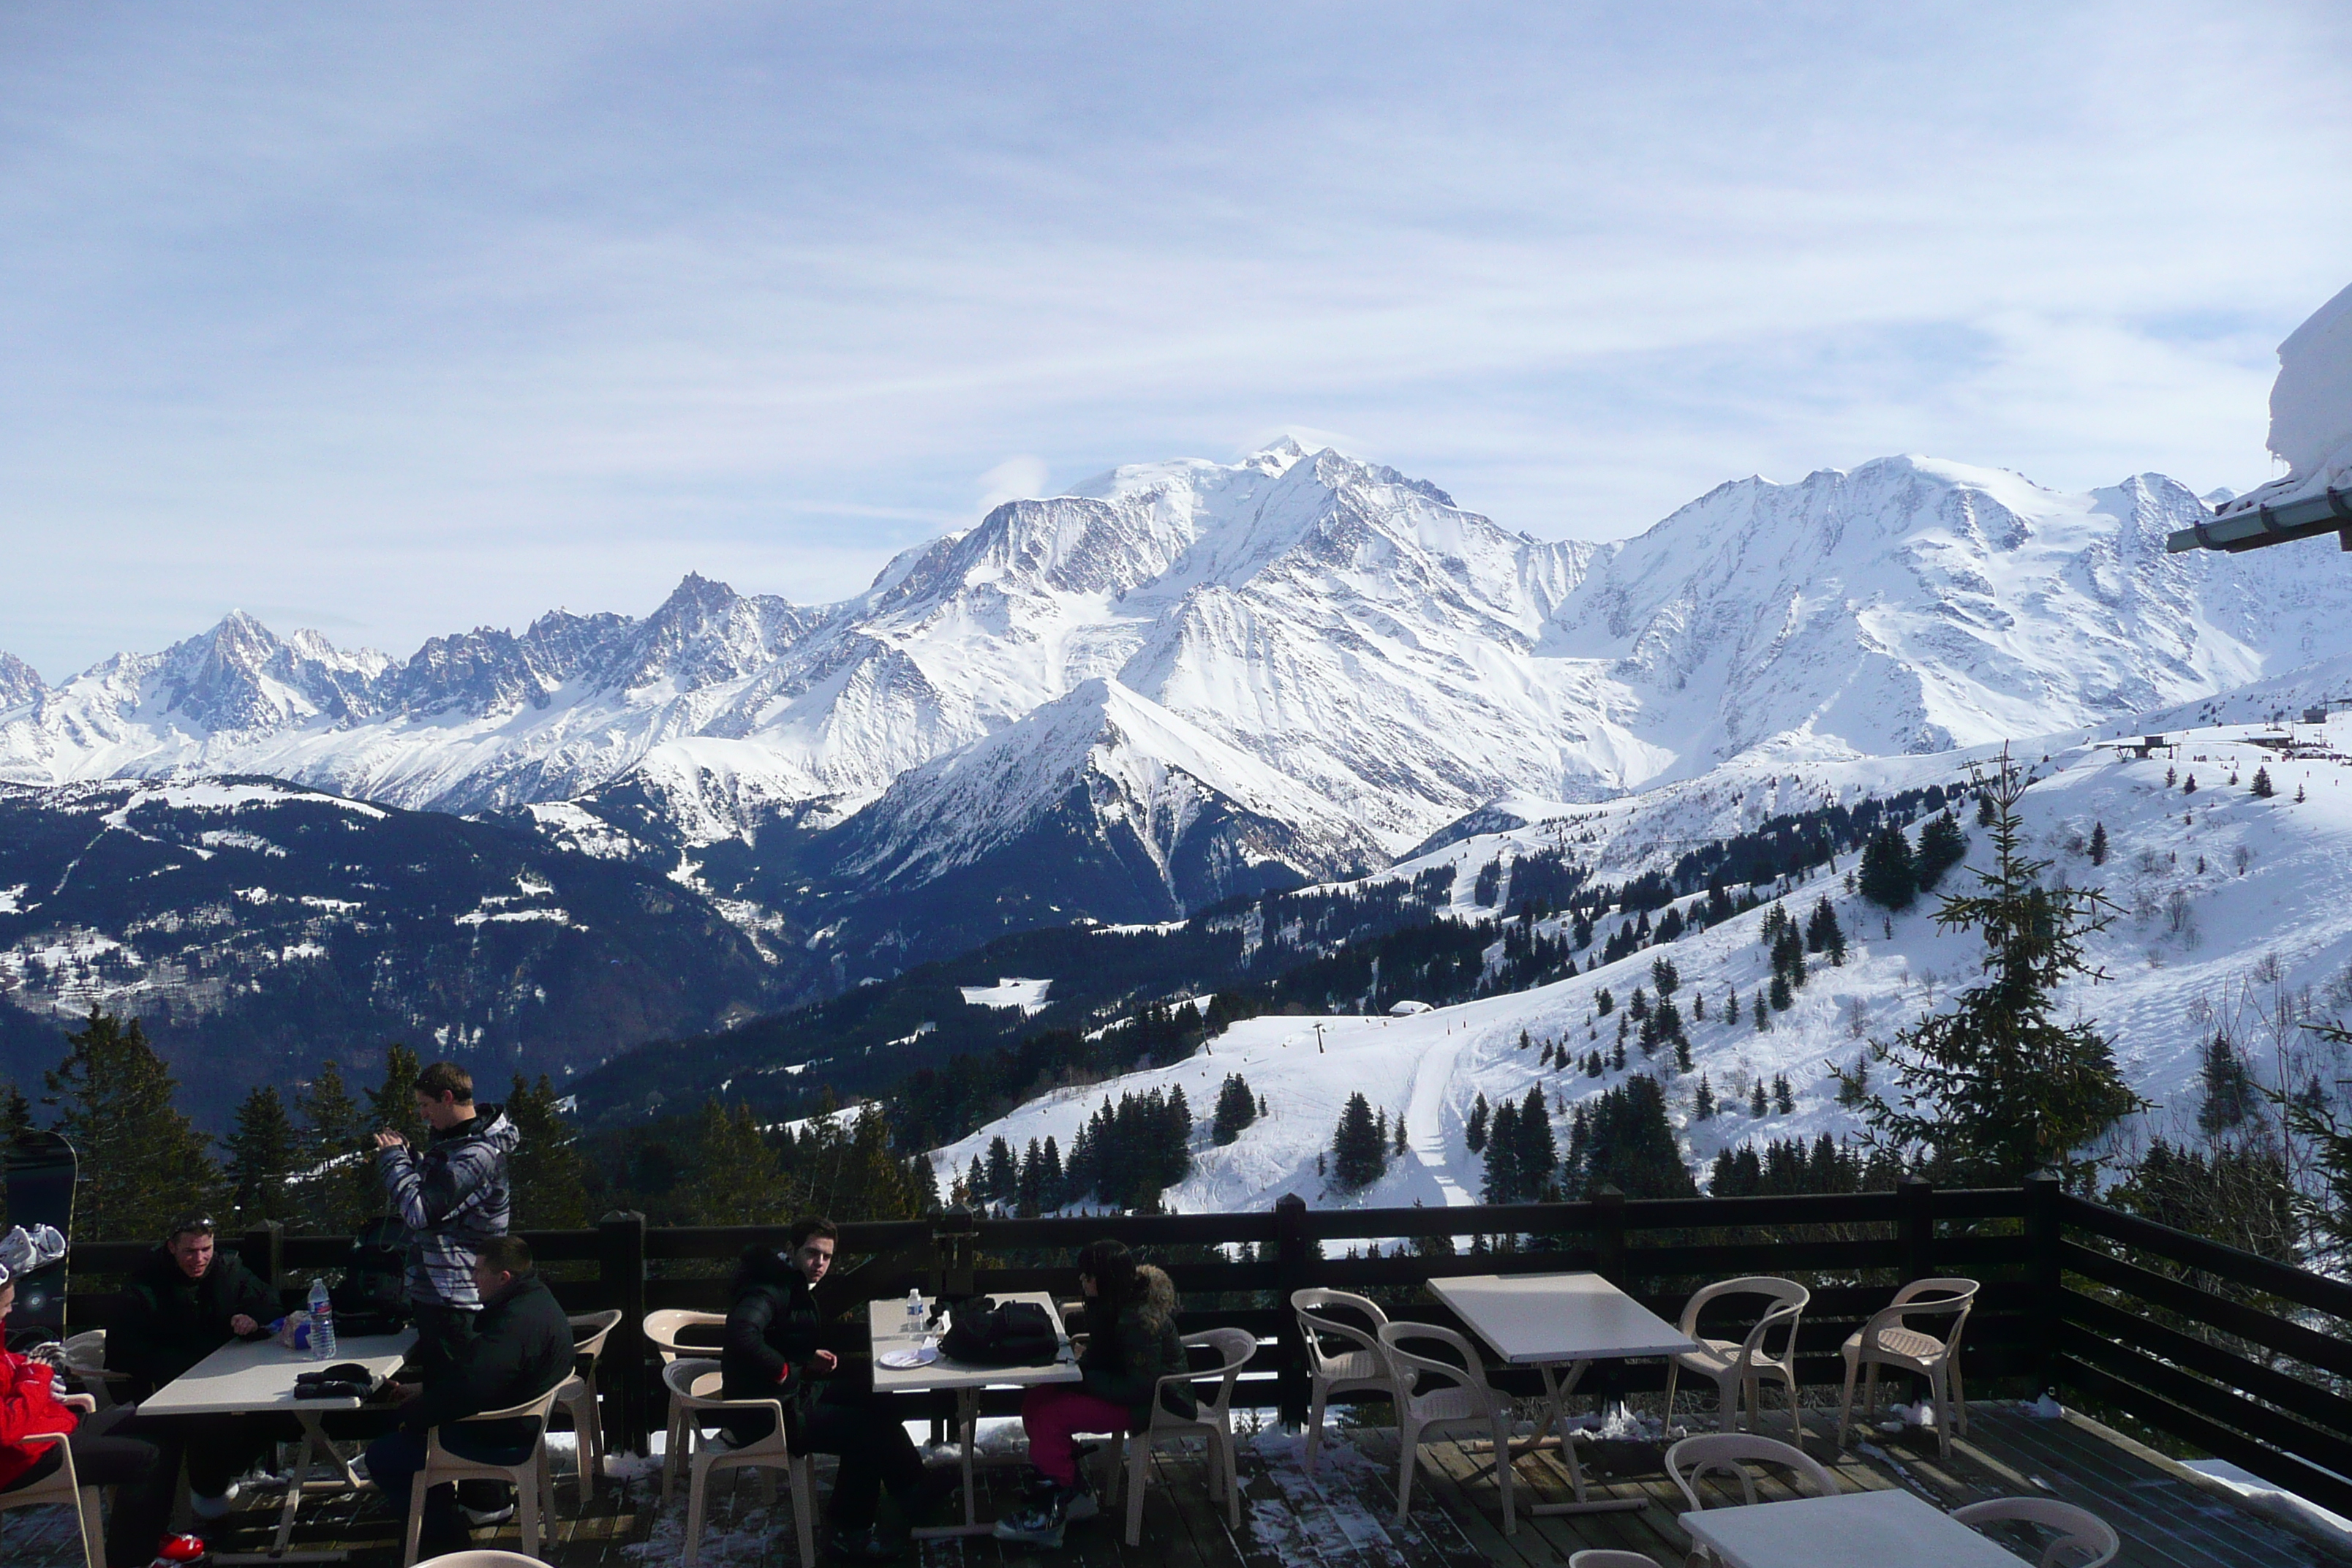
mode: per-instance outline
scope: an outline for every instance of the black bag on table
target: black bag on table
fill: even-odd
[[[946,1358],[977,1366],[1040,1365],[1055,1362],[1061,1343],[1052,1317],[1041,1304],[1024,1301],[997,1302],[982,1295],[954,1305],[950,1326],[940,1342],[940,1352]]]

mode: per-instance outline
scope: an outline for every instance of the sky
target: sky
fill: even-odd
[[[1728,478],[1789,479],[1903,450],[2011,468],[2067,489],[2157,469],[2206,490],[2273,477],[2263,442],[2276,342],[2352,278],[2351,6],[2326,5],[244,5],[157,7],[16,2],[0,9],[0,644],[57,681],[114,651],[161,648],[236,608],[404,657],[427,636],[566,609],[649,611],[688,570],[809,603],[856,593],[890,555],[1016,494],[1053,492],[1120,462],[1239,456],[1286,432],[1388,463],[1539,538],[1625,536]]]

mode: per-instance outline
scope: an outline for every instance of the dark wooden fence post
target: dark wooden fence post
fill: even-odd
[[[656,1373],[648,1342],[643,1333],[643,1320],[646,1310],[646,1218],[642,1213],[625,1211],[607,1214],[597,1223],[599,1275],[608,1300],[624,1313],[608,1342],[602,1364],[612,1367],[618,1377],[620,1449],[647,1453],[652,1411],[656,1408]]]
[[[1626,1258],[1625,1194],[1613,1184],[1604,1184],[1594,1193],[1595,1215],[1593,1228],[1598,1274],[1622,1289],[1631,1289],[1626,1278]]]
[[[1900,1210],[1899,1235],[1904,1274],[1906,1281],[1932,1277],[1937,1273],[1934,1265],[1935,1221],[1932,1207],[1934,1184],[1922,1177],[1907,1175],[1898,1180],[1897,1194]]]
[[[281,1289],[287,1282],[283,1277],[283,1227],[281,1223],[273,1220],[248,1230],[238,1243],[238,1251],[245,1265],[274,1290]]]
[[[2057,1332],[2062,1311],[2062,1263],[2063,1222],[2059,1206],[2063,1186],[2056,1172],[2045,1170],[2028,1176],[2023,1184],[2031,1295],[2035,1311],[2037,1380],[2041,1391],[2054,1391],[2057,1381]]]
[[[1307,1205],[1297,1194],[1285,1194],[1275,1205],[1277,1279],[1277,1399],[1279,1418],[1286,1426],[1300,1426],[1306,1422],[1311,1393],[1304,1338],[1289,1302],[1293,1291],[1311,1286],[1312,1244],[1306,1228]]]

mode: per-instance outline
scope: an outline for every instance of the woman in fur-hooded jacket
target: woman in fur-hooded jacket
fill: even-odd
[[[1108,1239],[1090,1244],[1079,1256],[1081,1285],[1085,1292],[1087,1347],[1078,1359],[1082,1383],[1032,1386],[1024,1399],[1023,1420],[1039,1484],[1026,1505],[998,1522],[998,1538],[1058,1547],[1063,1527],[1080,1494],[1074,1434],[1139,1431],[1150,1426],[1154,1389],[1170,1413],[1190,1417],[1198,1408],[1187,1384],[1160,1387],[1160,1379],[1189,1369],[1175,1321],[1175,1295],[1170,1277],[1155,1267],[1138,1264],[1125,1245]]]

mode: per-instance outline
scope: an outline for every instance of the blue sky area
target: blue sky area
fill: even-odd
[[[1121,461],[1237,455],[1287,429],[1393,464],[1510,526],[1546,537],[1632,533],[1728,477],[1801,475],[1903,450],[2011,468],[2070,489],[2157,468],[2205,489],[2271,478],[2263,436],[2276,341],[2352,278],[2352,10],[2337,5],[112,5],[76,3],[0,8],[0,643],[57,680],[115,649],[160,647],[236,607],[404,655],[427,635],[566,607],[644,613],[688,569],[807,602],[854,593],[896,549],[975,519],[991,498],[1055,489]]]

